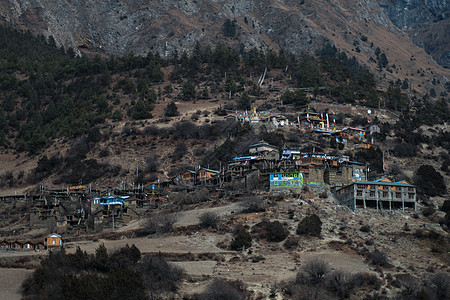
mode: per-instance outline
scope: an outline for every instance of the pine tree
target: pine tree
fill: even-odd
[[[177,116],[179,114],[177,106],[176,106],[175,102],[172,101],[166,106],[165,111],[165,116],[170,117]]]

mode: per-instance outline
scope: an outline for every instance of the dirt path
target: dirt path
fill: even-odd
[[[199,217],[203,214],[209,212],[216,213],[218,216],[223,217],[233,214],[241,213],[244,208],[240,202],[236,203],[232,203],[228,205],[218,207],[206,208],[191,210],[182,212],[177,214],[177,221],[174,226],[176,227],[183,226],[195,225],[200,223]]]

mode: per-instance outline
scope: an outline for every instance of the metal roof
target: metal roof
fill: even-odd
[[[62,237],[58,234],[54,233],[47,236],[48,237],[55,237],[60,238]]]
[[[203,170],[215,173],[220,173],[220,171],[216,170],[209,169],[207,168],[201,167],[198,171],[202,170],[203,168]]]
[[[278,149],[278,147],[273,145],[268,144],[266,141],[262,140],[261,141],[255,144],[249,146],[249,148],[254,148],[258,147],[263,146],[275,149]]]
[[[378,185],[395,186],[413,187],[416,187],[413,185],[404,183],[400,181],[398,182],[386,182],[378,180],[374,180],[376,181],[359,181],[352,183],[361,184],[369,184]]]

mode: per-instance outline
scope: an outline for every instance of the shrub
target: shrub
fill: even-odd
[[[299,244],[299,237],[295,236],[289,236],[284,243],[284,247],[287,249],[289,249],[297,247]]]
[[[144,130],[144,132],[146,135],[157,136],[160,134],[160,129],[158,129],[158,127],[154,125],[153,125],[146,127]]]
[[[106,148],[102,149],[99,153],[99,157],[102,158],[109,156],[110,154],[109,150]]]
[[[417,151],[417,146],[413,144],[403,143],[398,143],[394,148],[394,152],[395,156],[400,157],[412,157],[416,155]]]
[[[79,249],[73,254],[67,254],[63,251],[55,251],[50,253],[48,257],[44,259],[30,278],[23,283],[23,297],[29,299],[120,299],[147,299],[147,292],[145,288],[145,283],[152,283],[148,287],[150,292],[176,290],[172,282],[180,282],[179,272],[159,258],[159,263],[148,264],[145,258],[142,263],[137,263],[140,259],[140,251],[134,246],[127,246],[109,255],[106,249],[103,245],[96,249],[95,254],[88,254]]]
[[[430,165],[422,165],[416,171],[414,179],[417,186],[419,190],[427,195],[432,196],[439,196],[446,193],[446,186],[442,175],[438,172]]]
[[[328,195],[326,191],[325,191],[323,192],[322,192],[319,194],[319,198],[324,199],[328,198]]]
[[[382,282],[381,281],[375,274],[371,273],[358,273],[354,275],[354,277],[357,286],[373,286],[375,290],[378,290],[381,286]]]
[[[167,117],[173,117],[179,115],[178,108],[176,104],[172,100],[166,107],[164,111],[164,115]]]
[[[373,252],[369,254],[369,258],[373,264],[379,266],[383,266],[387,264],[388,263],[388,259],[387,254],[376,249]]]
[[[296,231],[298,235],[307,235],[311,236],[320,237],[321,232],[322,222],[319,217],[315,214],[313,214],[302,219],[299,224]]]
[[[203,293],[199,295],[198,300],[222,300],[224,299],[229,300],[239,300],[244,299],[244,292],[242,289],[243,283],[239,281],[227,281],[223,279],[217,279],[209,285]]]
[[[146,163],[145,170],[146,173],[152,173],[156,172],[159,166],[160,165],[157,157],[156,156],[153,156],[146,158],[145,163]]]
[[[206,188],[202,188],[200,189],[196,189],[196,191],[192,194],[193,202],[194,203],[198,203],[205,202],[209,200],[210,200],[210,194],[208,189]]]
[[[449,210],[450,212],[450,199],[446,199],[448,200],[445,200],[441,208],[441,211],[445,212],[446,214]]]
[[[181,160],[186,153],[187,152],[187,148],[185,144],[182,142],[178,144],[177,145],[174,150],[173,155],[175,161],[180,160]]]
[[[184,271],[180,268],[165,261],[165,259],[161,256],[148,256],[143,258],[141,262],[138,266],[139,273],[141,274],[143,283],[149,291],[154,292],[166,291],[170,291],[174,292],[178,290],[180,283],[184,276]]]
[[[234,250],[239,251],[239,250],[251,247],[252,243],[252,237],[251,235],[245,228],[241,227],[237,232],[233,240],[232,241],[230,246],[232,250]]]
[[[348,297],[352,291],[356,286],[357,280],[356,276],[346,271],[336,270],[329,274],[326,279],[326,283],[328,288],[336,293],[339,298],[343,299]]]
[[[450,227],[450,210],[448,211],[447,211],[445,216],[443,220],[443,224],[444,224],[448,227]]]
[[[289,234],[289,232],[279,221],[276,221],[272,222],[268,222],[266,225],[267,236],[266,236],[268,241],[275,242],[280,242],[284,240]]]
[[[197,121],[199,118],[199,114],[197,113],[193,113],[191,116],[191,120],[193,121]]]
[[[250,196],[243,199],[244,201],[244,207],[246,207],[246,209],[245,211],[250,213],[257,212],[261,212],[265,211],[265,201],[261,197],[253,195],[254,196]]]
[[[435,209],[431,206],[427,206],[429,207],[426,207],[423,209],[422,210],[423,215],[427,217],[433,215],[435,213]]]
[[[205,228],[209,228],[209,227],[213,228],[217,228],[218,223],[220,219],[218,215],[216,213],[210,212],[204,212],[200,217],[200,223],[201,227]]]
[[[172,231],[173,229],[173,225],[177,222],[177,217],[173,214],[161,213],[159,214],[153,214],[149,216],[144,227],[141,231],[141,234],[148,235],[159,233],[167,233]]]
[[[449,299],[450,291],[450,274],[441,272],[431,276],[430,280],[432,284],[435,288],[435,292],[437,297],[437,299]]]
[[[367,233],[371,231],[371,227],[369,225],[365,225],[361,227],[360,230],[361,232],[365,232]]]
[[[414,295],[418,287],[418,284],[416,280],[409,274],[399,274],[393,284],[393,285],[404,289],[402,294],[406,296],[407,295]]]
[[[108,177],[118,176],[120,172],[121,168],[120,166],[112,166],[107,163],[99,163],[97,160],[93,159],[82,160],[78,157],[70,157],[66,158],[65,167],[65,172],[60,174],[59,179],[54,183],[76,183],[82,180],[83,184],[87,184],[98,178],[104,177],[106,173]]]
[[[270,222],[266,220],[263,221],[253,226],[251,231],[254,235],[272,242],[280,242],[284,240],[289,234],[289,232],[285,227],[285,226],[278,221]]]
[[[219,116],[226,116],[227,114],[226,110],[225,109],[225,108],[220,106],[220,107],[215,110],[214,113],[215,114]]]
[[[331,270],[331,269],[328,263],[324,261],[317,258],[310,259],[306,264],[301,267],[296,279],[297,283],[306,284],[316,284],[323,281],[325,277]]]

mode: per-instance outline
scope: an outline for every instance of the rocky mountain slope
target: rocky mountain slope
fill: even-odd
[[[450,39],[449,30],[450,26],[448,17],[450,13],[450,2],[446,0],[441,1],[439,0],[425,1],[415,0],[409,1],[402,0],[400,1],[379,1],[380,5],[395,26],[407,32],[415,44],[425,49],[427,53],[431,54],[438,63],[448,68],[450,65],[450,51],[449,53]]]
[[[132,51],[136,54],[144,55],[150,51],[159,53],[163,56],[172,56],[185,51],[190,51],[198,40],[202,44],[215,44],[222,42],[240,49],[257,48],[279,50],[295,54],[306,52],[312,53],[329,40],[350,55],[365,63],[374,71],[378,66],[373,60],[377,47],[387,56],[391,71],[379,75],[390,80],[399,78],[409,80],[415,89],[426,91],[432,88],[429,82],[412,78],[416,72],[446,83],[450,71],[436,64],[436,61],[446,68],[450,65],[448,26],[449,1],[399,0],[293,1],[265,0],[261,1],[245,0],[224,1],[218,0],[211,1],[199,0],[174,1],[162,0],[149,2],[140,0],[122,1],[80,1],[16,0],[0,0],[0,22],[48,36],[53,36],[57,44],[80,50],[92,49],[110,54],[123,55]]]

